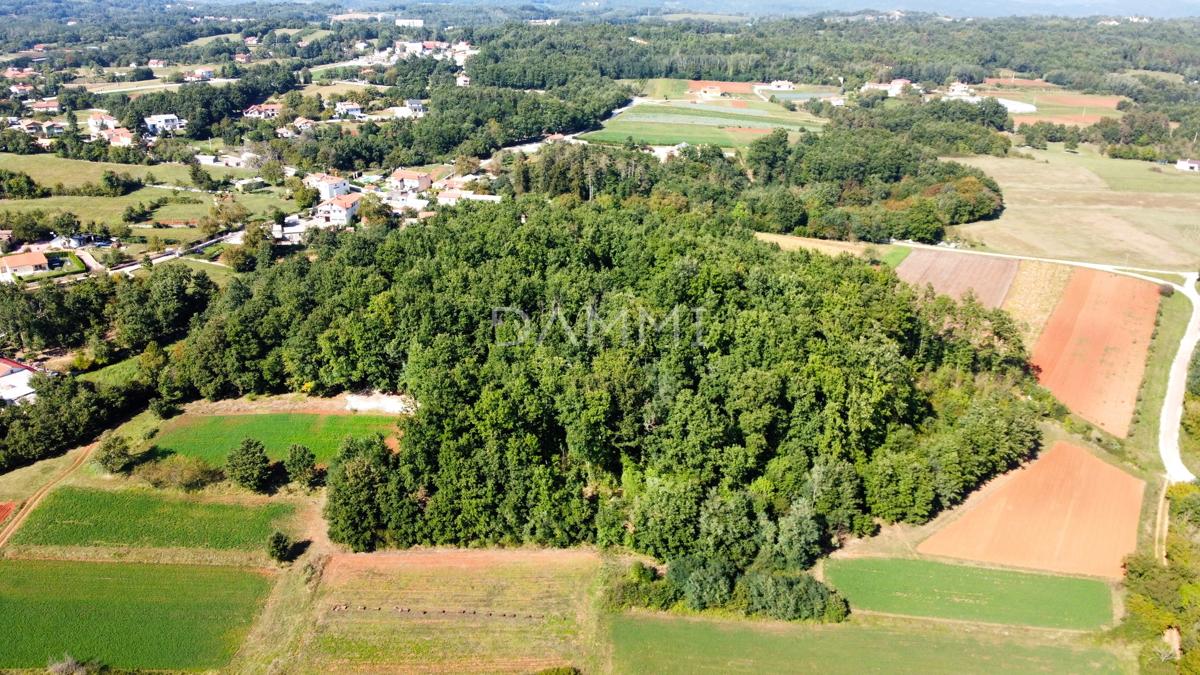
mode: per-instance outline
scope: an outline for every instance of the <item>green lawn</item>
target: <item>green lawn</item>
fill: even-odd
[[[254,615],[264,603],[272,582],[264,574],[221,567],[111,563],[89,563],[37,560],[0,560],[0,668],[44,669],[49,659],[58,659],[66,652],[81,661],[96,661],[114,668],[201,670],[217,669],[228,663],[248,631]]]
[[[893,268],[897,267],[911,253],[912,249],[908,247],[896,245],[891,247],[882,258],[881,262]]]
[[[98,183],[104,170],[108,170],[140,177],[152,172],[160,182],[187,187],[191,185],[188,175],[188,167],[181,164],[162,164],[150,166],[117,164],[60,158],[51,154],[21,155],[0,152],[0,169],[23,172],[49,188],[60,182],[69,187],[81,185],[86,182]],[[209,166],[204,169],[216,177],[232,176],[238,178],[251,176],[256,173],[251,170]]]
[[[1160,165],[1156,163],[1137,160],[1116,159],[1100,155],[1091,147],[1083,145],[1076,154],[1063,152],[1061,144],[1052,144],[1045,154],[1053,155],[1090,170],[1102,179],[1112,190],[1124,192],[1181,193],[1200,194],[1200,176],[1179,171],[1172,165]],[[1155,167],[1160,171],[1151,171]]]
[[[283,529],[282,522],[294,512],[292,505],[277,503],[255,506],[204,502],[196,499],[142,491],[112,491],[64,487],[51,492],[22,526],[12,540],[14,544],[52,546],[107,546],[153,548],[201,548],[223,550],[260,550],[273,531]]]
[[[181,258],[169,264],[182,264],[190,268],[195,271],[205,272],[218,286],[223,287],[237,275],[232,268],[220,265],[187,258]]]
[[[395,433],[396,417],[376,415],[329,415],[298,413],[278,413],[272,414],[229,415],[184,415],[164,425],[156,444],[163,450],[202,457],[215,464],[223,464],[226,456],[244,437],[249,436],[263,442],[270,457],[277,460],[282,459],[291,443],[305,444],[314,452],[319,461],[328,461],[335,453],[342,439],[348,435],[367,435],[378,431],[387,435]]]
[[[611,620],[613,674],[620,675],[690,675],[701,674],[792,675],[800,672],[827,675],[859,675],[866,673],[928,675],[1029,675],[1116,674],[1122,672],[1114,655],[1094,648],[1041,644],[985,634],[971,634],[935,629],[867,627],[855,625],[809,626],[692,620],[655,616],[619,615]]]
[[[825,581],[838,590],[850,603],[852,608],[905,615],[1083,630],[1096,629],[1112,622],[1111,592],[1106,584],[1097,580],[1009,571],[900,558],[861,558],[857,559],[830,559],[825,562]]]
[[[0,211],[24,212],[38,210],[47,212],[60,210],[74,213],[84,220],[112,223],[120,223],[126,206],[147,204],[155,199],[170,196],[172,191],[147,187],[119,197],[54,196],[40,199],[22,200],[0,200]],[[200,199],[199,204],[185,204],[169,203],[154,212],[153,219],[162,220],[197,220],[207,215],[212,205],[211,196],[197,193],[183,193]],[[297,211],[294,201],[280,199],[274,191],[261,191],[254,193],[236,195],[235,199],[244,205],[253,213],[264,214],[272,205],[287,213]],[[199,230],[194,228],[136,228],[135,234],[146,236],[156,235],[165,240],[181,240],[192,241],[200,237]]]
[[[79,375],[79,379],[90,381],[98,384],[121,385],[129,382],[140,374],[140,354],[93,371]]]
[[[675,145],[684,141],[693,145],[710,144],[725,147],[744,147],[763,135],[757,133],[741,132],[700,125],[645,122],[629,122],[615,121],[605,124],[604,129],[581,135],[581,139],[592,141],[614,143],[624,143],[627,137],[632,136],[635,141],[654,145]]]

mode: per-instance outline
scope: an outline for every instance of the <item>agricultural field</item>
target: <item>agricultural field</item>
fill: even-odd
[[[38,210],[46,212],[67,211],[79,215],[82,219],[114,224],[123,222],[122,216],[126,207],[149,203],[155,199],[171,196],[171,191],[158,188],[146,187],[123,196],[116,197],[58,196],[27,200],[0,200],[0,211],[24,212]],[[182,193],[200,200],[199,204],[184,204],[170,203],[156,210],[152,218],[160,221],[173,220],[197,220],[207,215],[212,205],[210,194]],[[269,189],[253,193],[236,195],[236,200],[244,205],[253,213],[263,214],[273,206],[285,212],[293,212],[297,210],[293,201],[281,199]],[[185,239],[192,241],[200,237],[199,230],[178,228],[163,229],[146,229],[135,232],[146,236],[157,235],[164,239]]]
[[[687,675],[700,674],[791,675],[797,673],[820,673],[824,675],[857,675],[865,673],[928,675],[1039,675],[1050,672],[1059,675],[1096,675],[1125,673],[1117,656],[1096,647],[1062,640],[1050,641],[1033,637],[899,623],[805,626],[774,623],[727,622],[625,613],[611,620],[612,672],[616,675]]]
[[[194,271],[198,271],[203,272],[219,286],[223,288],[234,278],[238,275],[233,269],[227,266],[210,262],[187,258],[179,259],[171,264],[181,264],[188,267]]]
[[[917,546],[918,553],[1062,573],[1120,579],[1124,574],[1122,559],[1136,548],[1145,482],[1073,445],[1061,441],[1030,464],[1000,479],[1000,485],[976,503],[965,505],[942,517],[950,522]]]
[[[1026,348],[1031,349],[1035,345],[1071,278],[1073,267],[1067,265],[1031,260],[1020,260],[1017,273],[1001,306],[1018,322]]]
[[[987,308],[998,308],[1004,300],[1017,273],[1018,260],[962,253],[953,253],[924,249],[914,249],[896,268],[897,276],[920,289],[931,283],[936,293],[958,299],[971,290],[979,302]]]
[[[1034,91],[1015,91],[1007,88],[980,93],[1031,104],[1037,106],[1037,112],[1033,113],[1012,115],[1013,119],[1018,131],[1021,125],[1044,121],[1071,126],[1091,126],[1106,117],[1120,118],[1123,113],[1116,108],[1118,104],[1123,98],[1118,96],[1085,95],[1067,91],[1052,92]]]
[[[18,155],[0,152],[0,169],[24,172],[43,185],[50,186],[61,183],[69,187],[78,186],[87,182],[98,183],[104,171],[108,170],[138,177],[151,173],[163,184],[190,186],[187,167],[181,164],[161,164],[152,166],[130,165],[59,158],[52,154]],[[213,177],[228,177],[241,178],[255,175],[253,170],[224,167],[204,167]],[[157,195],[168,194],[160,191]]]
[[[676,101],[636,105],[604,124],[604,129],[581,135],[582,139],[601,142],[622,143],[631,135],[635,141],[658,145],[672,145],[684,142],[692,144],[712,144],[724,147],[745,147],[762,134],[781,127],[793,133],[803,129],[819,129],[823,122],[807,113],[786,111],[782,107],[757,100],[714,99],[697,102]]]
[[[430,550],[333,557],[325,567],[313,633],[302,637],[297,672],[314,673],[333,670],[359,672],[529,673],[548,667],[571,665],[586,668],[599,660],[597,599],[600,558],[595,552],[578,550]]]
[[[1074,271],[1062,296],[1032,351],[1031,362],[1039,372],[1038,381],[1077,414],[1115,436],[1123,438],[1128,434],[1153,334],[1160,295],[1155,284],[1129,277],[1079,267]]]
[[[128,490],[118,491],[83,489],[69,486],[56,489],[33,511],[10,541],[11,545],[75,547],[82,546],[160,548],[202,548],[222,550],[260,550],[273,530],[287,530],[285,523],[293,514],[294,506],[282,503],[244,504],[218,503],[191,497],[174,496],[155,491]]]
[[[0,559],[0,660],[0,668],[44,668],[49,660],[60,658],[65,651],[82,661],[94,660],[115,668],[202,670],[220,668],[229,662],[267,596],[271,583],[267,574],[220,567]]]
[[[1107,584],[1093,579],[1036,574],[902,558],[832,558],[823,563],[824,579],[846,598],[854,609],[914,616],[1080,630],[1098,629],[1113,622],[1111,592]]]
[[[235,42],[241,42],[241,33],[230,33],[228,34],[221,34],[199,38],[188,43],[187,46],[203,46],[222,38]]]
[[[361,414],[350,415],[297,413],[277,413],[271,414],[221,415],[183,415],[163,424],[159,435],[154,442],[161,451],[201,457],[215,464],[224,464],[225,456],[247,435],[263,442],[270,458],[281,461],[290,445],[298,443],[308,446],[315,454],[318,462],[324,462],[333,457],[341,441],[348,435],[362,436],[378,432],[387,435],[395,435],[396,418],[392,416]]]
[[[979,168],[998,181],[1004,192],[1005,211],[996,219],[951,228],[957,233],[983,244],[981,250],[1045,258],[1093,262],[1129,267],[1173,271],[1191,271],[1200,266],[1200,222],[1194,216],[1200,209],[1200,176],[1182,174],[1171,166],[1102,157],[1085,144],[1077,154],[1063,152],[1060,145],[1052,145],[1050,151],[1031,151],[1037,160],[972,156],[953,160]]]

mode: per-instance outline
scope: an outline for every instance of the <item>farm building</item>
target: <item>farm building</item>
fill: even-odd
[[[1175,167],[1179,170],[1184,171],[1196,171],[1200,172],[1200,160],[1186,159],[1179,159],[1176,163]]]
[[[783,80],[776,80],[771,82],[770,89],[774,90],[787,91],[794,90],[794,85],[791,81]]]

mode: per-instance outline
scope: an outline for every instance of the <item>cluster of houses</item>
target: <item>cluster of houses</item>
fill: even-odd
[[[136,143],[137,135],[132,131],[122,126],[119,121],[102,110],[91,112],[86,121],[89,140],[93,142],[105,142],[114,147],[129,147]],[[0,119],[7,121],[7,128],[21,131],[37,138],[36,143],[47,149],[52,148],[53,140],[67,130],[67,124],[56,120],[38,120],[9,117]],[[172,114],[147,116],[143,121],[148,133],[148,140],[152,141],[162,134],[180,132],[186,128],[187,121]],[[53,107],[33,107],[52,114],[59,112],[57,101],[45,103],[53,103]]]

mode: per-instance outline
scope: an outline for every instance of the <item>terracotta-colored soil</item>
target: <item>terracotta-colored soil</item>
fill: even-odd
[[[0,505],[0,523],[4,522],[7,517],[12,513],[16,506],[16,502],[2,502]]]
[[[437,569],[453,568],[468,570],[485,570],[493,567],[516,563],[567,563],[592,561],[598,559],[596,551],[581,549],[474,549],[433,548],[371,553],[332,555],[324,569],[323,582],[335,585],[365,574],[383,574],[398,570]]]
[[[1021,260],[1016,275],[1002,306],[1020,325],[1025,346],[1030,349],[1035,345],[1070,280],[1074,268],[1066,265],[1034,260]]]
[[[895,270],[902,280],[922,288],[928,283],[933,285],[936,292],[959,300],[968,289],[973,289],[977,300],[987,308],[995,308],[1001,305],[1018,270],[1018,260],[996,257],[918,249],[914,249]]]
[[[1059,572],[1117,578],[1123,577],[1122,559],[1136,548],[1137,530],[1145,483],[1078,447],[1060,442],[1029,466],[1018,470],[1011,480],[961,516],[918,546],[919,553]]]
[[[753,88],[755,83],[741,82],[701,81],[689,81],[689,91],[694,92],[699,92],[703,87],[714,86],[720,87],[722,93],[737,93],[750,94],[754,93]]]
[[[1160,295],[1154,284],[1124,276],[1083,268],[1075,271],[1034,349],[1031,361],[1040,370],[1039,381],[1075,413],[1112,434],[1122,438],[1127,435],[1144,371]]]
[[[747,102],[742,100],[729,100],[729,106],[733,108],[748,108]]]

